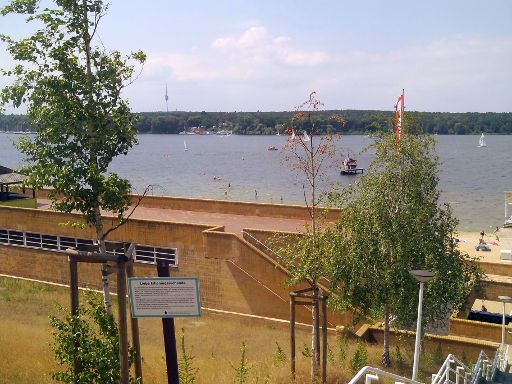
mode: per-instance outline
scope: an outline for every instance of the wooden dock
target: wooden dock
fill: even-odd
[[[352,168],[350,169],[342,169],[340,173],[343,175],[356,175],[359,173],[363,174],[364,172],[364,168]]]

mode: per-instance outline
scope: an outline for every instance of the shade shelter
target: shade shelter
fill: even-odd
[[[0,201],[5,201],[23,199],[27,198],[25,195],[13,192],[9,190],[10,187],[15,186],[21,186],[23,182],[27,179],[27,176],[15,172],[11,169],[0,165]],[[35,192],[36,191],[32,190],[32,197],[35,198]],[[25,193],[24,187],[22,187],[22,192]]]

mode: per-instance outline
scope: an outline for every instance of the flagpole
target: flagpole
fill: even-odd
[[[400,141],[403,137],[404,131],[404,119],[405,101],[405,91],[403,88],[402,92],[402,96],[401,115],[401,122],[400,137]]]

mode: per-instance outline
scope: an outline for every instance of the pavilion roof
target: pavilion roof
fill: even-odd
[[[25,180],[27,179],[27,176],[15,172],[11,169],[6,167],[0,166],[0,185],[20,184]]]

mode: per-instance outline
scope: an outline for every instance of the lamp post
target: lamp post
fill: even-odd
[[[501,348],[502,352],[504,350],[505,342],[505,327],[506,313],[505,309],[506,303],[508,303],[512,302],[512,297],[506,296],[498,296],[499,302],[500,300],[503,304],[502,321],[502,333],[501,344]]]
[[[419,296],[418,309],[417,324],[415,346],[414,358],[413,367],[412,380],[416,381],[419,365],[421,332],[422,312],[423,297],[424,283],[429,281],[434,277],[434,273],[426,270],[413,270],[409,273],[420,283]]]

